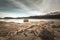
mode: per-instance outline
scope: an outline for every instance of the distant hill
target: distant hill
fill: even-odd
[[[60,12],[51,12],[46,15],[56,15],[60,14]]]
[[[1,18],[0,16],[0,19],[25,19],[26,18],[31,19],[29,18],[36,19],[60,19],[60,12],[49,12],[51,13],[47,13],[46,15],[35,16],[25,17],[17,17],[15,18],[11,17],[7,17]]]
[[[22,19],[22,17],[15,17],[17,18],[11,17],[7,17],[1,18],[0,16],[0,19]]]
[[[46,19],[60,19],[60,12],[52,12],[45,15],[41,16],[31,16],[28,18],[35,18],[39,19],[37,18]]]

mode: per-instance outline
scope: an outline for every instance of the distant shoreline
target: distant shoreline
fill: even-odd
[[[60,19],[60,18],[0,18],[1,19]]]

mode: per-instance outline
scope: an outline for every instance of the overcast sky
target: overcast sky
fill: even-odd
[[[56,11],[60,11],[60,0],[0,0],[0,17],[7,17],[5,16],[10,17],[21,17],[25,16],[38,15],[43,15],[49,12]]]

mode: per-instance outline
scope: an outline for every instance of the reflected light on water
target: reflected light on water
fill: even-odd
[[[29,22],[35,22],[46,21],[46,22],[53,21],[57,24],[60,24],[60,19],[28,19]],[[24,23],[24,19],[0,19],[0,21],[12,22],[23,23]]]

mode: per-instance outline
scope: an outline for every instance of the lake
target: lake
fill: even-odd
[[[34,22],[45,21],[54,21],[55,23],[60,25],[60,19],[29,19],[28,18],[29,22]],[[24,19],[0,19],[0,21],[12,22],[23,23],[24,23]]]

